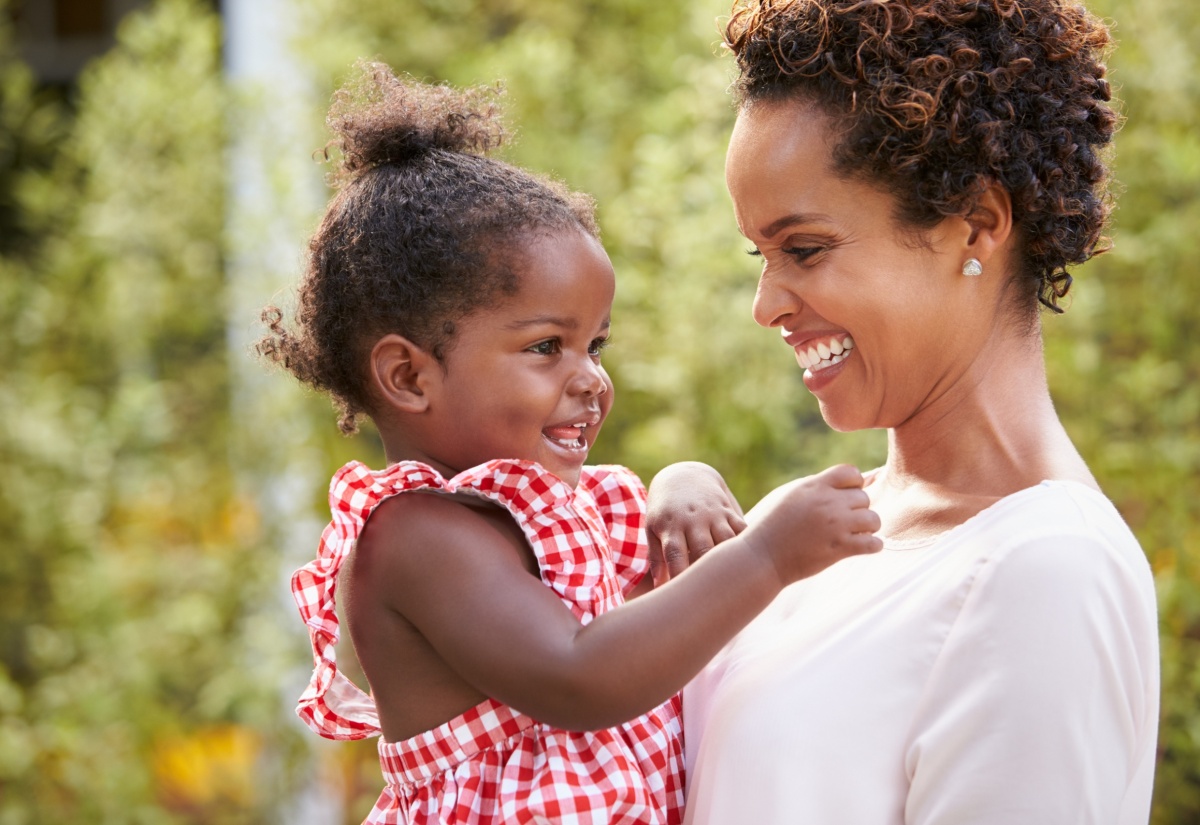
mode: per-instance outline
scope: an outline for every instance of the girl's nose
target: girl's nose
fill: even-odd
[[[802,307],[802,303],[793,291],[772,274],[764,272],[759,279],[752,307],[752,315],[756,323],[767,328],[781,326],[786,318],[798,312]]]
[[[608,391],[608,383],[603,369],[599,363],[589,356],[584,361],[574,376],[568,388],[575,394],[599,396]]]

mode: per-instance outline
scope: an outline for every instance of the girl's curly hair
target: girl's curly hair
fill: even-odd
[[[515,256],[533,232],[578,229],[598,237],[592,198],[486,155],[505,139],[497,104],[499,90],[485,87],[457,90],[398,77],[385,64],[360,62],[358,76],[336,93],[326,122],[335,136],[324,149],[339,149],[340,161],[330,177],[337,191],[309,245],[309,260],[298,290],[294,326],[286,325],[281,309],[268,305],[262,316],[270,331],[256,344],[259,355],[283,365],[301,381],[332,396],[343,432],[355,432],[359,415],[373,411],[367,371],[370,350],[379,338],[392,332],[404,335],[442,360],[455,331],[455,322],[499,296],[516,292]]]
[[[1022,306],[1036,307],[1035,299],[1056,312],[1072,281],[1065,267],[1084,262],[1108,245],[1102,234],[1112,206],[1107,190],[1108,170],[1102,153],[1118,125],[1103,62],[1111,41],[1106,27],[1073,0],[736,0],[725,33],[725,46],[735,54],[740,72],[735,88],[739,104],[797,98],[813,102],[844,126],[833,160],[842,172],[876,182],[898,199],[898,219],[914,227],[930,227],[946,216],[968,214],[983,187],[994,181],[1010,192],[1021,245],[1020,292]]]

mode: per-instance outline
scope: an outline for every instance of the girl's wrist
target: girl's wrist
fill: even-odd
[[[771,598],[791,582],[779,564],[767,538],[761,535],[762,531],[751,526],[737,536],[726,541],[717,547],[705,557],[727,555],[736,556],[737,568],[751,575],[752,579],[759,579]]]

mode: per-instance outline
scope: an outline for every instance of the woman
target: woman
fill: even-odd
[[[762,0],[735,5],[725,41],[739,61],[738,116],[727,155],[727,179],[739,227],[764,263],[752,314],[791,346],[827,423],[837,431],[888,428],[888,457],[865,488],[882,520],[883,553],[844,561],[790,588],[713,661],[685,692],[690,823],[885,825],[889,823],[1145,823],[1149,811],[1158,711],[1158,653],[1153,583],[1144,553],[1083,462],[1057,417],[1047,388],[1040,335],[1040,306],[1057,311],[1072,282],[1065,269],[1094,255],[1109,211],[1101,153],[1116,127],[1101,59],[1109,39],[1103,25],[1068,0]]]

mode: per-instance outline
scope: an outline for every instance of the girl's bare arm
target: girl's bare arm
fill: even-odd
[[[685,575],[584,625],[527,567],[528,549],[478,511],[438,496],[401,496],[382,504],[368,523],[358,550],[369,553],[375,591],[424,635],[435,650],[462,678],[486,694],[544,722],[568,729],[598,729],[620,723],[647,711],[676,693],[729,639],[767,605],[786,584],[816,572],[845,556],[878,550],[878,518],[869,510],[857,471],[844,467],[798,482],[759,523],[705,555]]]

